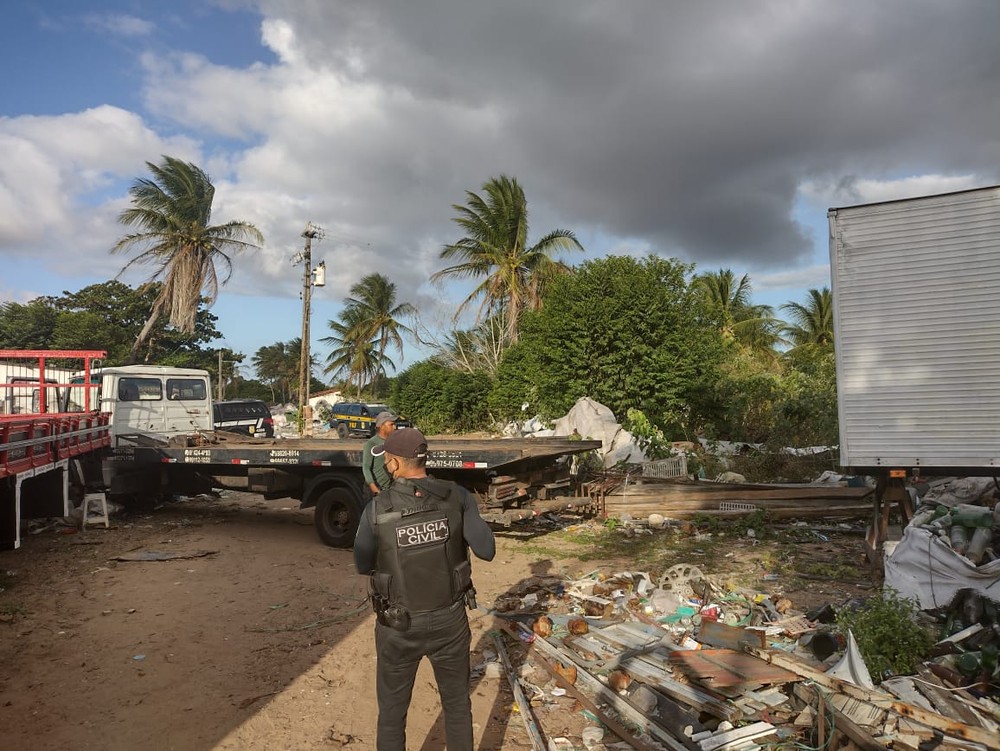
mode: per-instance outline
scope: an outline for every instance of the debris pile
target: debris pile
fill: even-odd
[[[994,506],[959,503],[952,506],[930,502],[923,504],[911,521],[911,525],[925,529],[938,537],[956,553],[963,556],[978,566],[1000,559],[1000,502]]]
[[[678,564],[655,580],[647,573],[593,571],[574,580],[551,575],[531,577],[495,600],[492,610],[511,647],[497,637],[497,655],[484,654],[483,671],[500,656],[515,693],[515,704],[536,749],[622,748],[700,751],[741,751],[777,745],[796,745],[801,748],[919,749],[941,744],[953,749],[1000,749],[1000,675],[997,671],[997,605],[975,593],[930,616],[948,634],[934,645],[931,656],[913,676],[891,676],[874,683],[852,633],[837,629],[835,607],[829,604],[806,613],[797,611],[787,598],[754,591],[725,591],[695,566]],[[545,747],[532,709],[552,704],[560,697],[569,697],[590,722],[586,735],[551,737]]]

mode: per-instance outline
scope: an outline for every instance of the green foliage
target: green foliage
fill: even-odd
[[[641,448],[647,458],[652,459],[664,458],[673,454],[671,443],[666,437],[661,429],[652,424],[642,411],[634,408],[628,408],[624,427],[631,432],[637,445]]]
[[[786,355],[786,369],[782,381],[783,396],[775,406],[775,424],[768,443],[781,446],[834,446],[839,444],[835,357],[832,345],[800,347]]]
[[[24,304],[13,302],[0,303],[0,348],[9,349],[28,349],[45,348],[50,340],[55,329],[58,313],[52,298],[42,297]]]
[[[453,221],[466,235],[441,250],[441,258],[458,262],[433,274],[431,280],[452,278],[481,280],[459,308],[459,313],[478,301],[480,313],[476,323],[481,323],[483,312],[487,318],[502,314],[506,325],[505,338],[508,343],[517,342],[521,315],[528,310],[537,310],[546,296],[546,289],[555,278],[569,270],[567,266],[553,257],[560,250],[583,250],[572,231],[559,229],[550,231],[533,245],[528,244],[528,208],[524,190],[516,179],[501,174],[482,185],[483,196],[467,190],[467,205],[452,205],[457,214]]]
[[[756,443],[768,440],[774,427],[776,404],[783,398],[784,392],[783,380],[773,359],[756,356],[730,342],[727,346],[727,356],[720,366],[714,396],[712,409],[706,409],[712,421],[707,432],[718,440],[744,441]]]
[[[625,417],[629,408],[638,408],[670,438],[692,433],[702,425],[723,351],[721,335],[698,319],[698,306],[685,278],[691,267],[677,261],[653,256],[642,259],[613,256],[584,263],[575,273],[554,279],[542,309],[524,316],[520,343],[506,352],[498,370],[497,386],[490,395],[490,408],[501,419],[522,418],[521,405],[527,401],[530,413],[549,418],[565,414],[577,399],[586,395],[609,407],[616,416]]]
[[[918,665],[928,654],[936,639],[916,618],[919,608],[914,600],[899,597],[898,593],[890,588],[885,588],[881,597],[870,598],[855,609],[846,608],[838,610],[836,614],[837,624],[845,633],[849,630],[853,633],[866,664],[873,678],[879,680],[895,675],[910,675],[915,673]]]
[[[416,426],[426,433],[441,433],[464,432],[484,428],[490,421],[486,405],[486,398],[490,388],[489,378],[484,373],[470,373],[452,369],[429,360],[415,364],[395,378],[392,384],[390,402],[394,408],[413,421]]]
[[[348,387],[355,382],[358,395],[367,388],[377,392],[377,383],[386,376],[386,366],[395,367],[395,363],[386,354],[390,347],[403,353],[403,335],[412,335],[413,331],[399,320],[415,316],[417,310],[409,303],[396,301],[396,285],[380,274],[369,274],[351,288],[351,297],[346,298],[339,320],[330,320],[328,324],[333,334],[320,340],[333,348],[327,359],[326,373],[346,377]]]
[[[159,285],[153,283],[136,290],[116,280],[87,286],[76,292],[64,292],[62,296],[38,298],[26,304],[8,303],[0,305],[0,348],[21,349],[94,349],[107,351],[106,364],[124,364],[159,292]],[[215,327],[217,318],[202,307],[198,309],[193,333],[185,334],[171,327],[165,319],[157,321],[150,331],[143,350],[145,360],[156,364],[216,369],[216,350],[204,346],[221,335]],[[232,354],[228,359],[242,360],[242,355]]]
[[[220,225],[210,225],[215,188],[207,174],[194,164],[165,155],[160,164],[146,163],[153,177],[136,179],[130,188],[131,204],[119,214],[119,222],[134,231],[118,240],[111,252],[137,253],[122,269],[122,273],[134,264],[147,264],[155,269],[149,281],[159,280],[157,296],[150,308],[146,326],[140,330],[130,354],[130,361],[134,362],[142,355],[146,337],[161,314],[166,313],[173,328],[187,334],[195,333],[199,306],[213,304],[218,296],[219,286],[228,280],[232,269],[231,255],[262,245],[265,240],[257,228],[247,222],[232,220]],[[225,271],[221,281],[217,266]]]

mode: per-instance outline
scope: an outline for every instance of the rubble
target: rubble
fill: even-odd
[[[584,748],[668,749],[672,751],[747,751],[780,744],[814,748],[915,749],[939,745],[954,749],[1000,749],[1000,683],[995,646],[1000,630],[996,603],[980,598],[977,608],[956,601],[951,611],[926,614],[945,633],[914,676],[871,676],[852,634],[838,632],[834,604],[802,613],[786,598],[758,591],[728,591],[696,566],[679,565],[654,578],[648,572],[595,570],[574,578],[539,576],[529,578],[494,602],[493,614],[523,663],[504,668],[512,683],[549,674],[545,685],[527,684],[543,695],[562,688],[606,729],[602,740],[591,733]],[[549,740],[549,747],[581,748],[562,736]]]

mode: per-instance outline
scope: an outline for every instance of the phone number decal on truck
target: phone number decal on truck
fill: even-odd
[[[276,449],[269,452],[269,462],[279,464],[298,464],[300,461],[300,453],[298,450]]]

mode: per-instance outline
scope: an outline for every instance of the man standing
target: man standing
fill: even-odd
[[[388,488],[392,480],[385,468],[384,457],[380,450],[386,438],[396,427],[395,422],[399,416],[387,411],[382,411],[375,418],[375,432],[364,445],[363,449],[362,466],[363,474],[368,488],[374,496]],[[379,453],[375,454],[374,449],[379,449]]]
[[[419,660],[428,656],[433,668],[445,718],[446,744],[449,751],[473,751],[473,737],[470,693],[470,656],[471,634],[465,607],[476,607],[468,549],[481,559],[491,561],[496,551],[494,538],[470,493],[457,484],[427,476],[426,469],[427,439],[417,429],[405,428],[391,433],[377,451],[384,453],[386,470],[394,479],[388,490],[373,497],[362,516],[353,548],[358,573],[371,575],[371,596],[377,617],[375,637],[377,660],[376,688],[379,706],[376,751],[405,751],[405,726]]]

